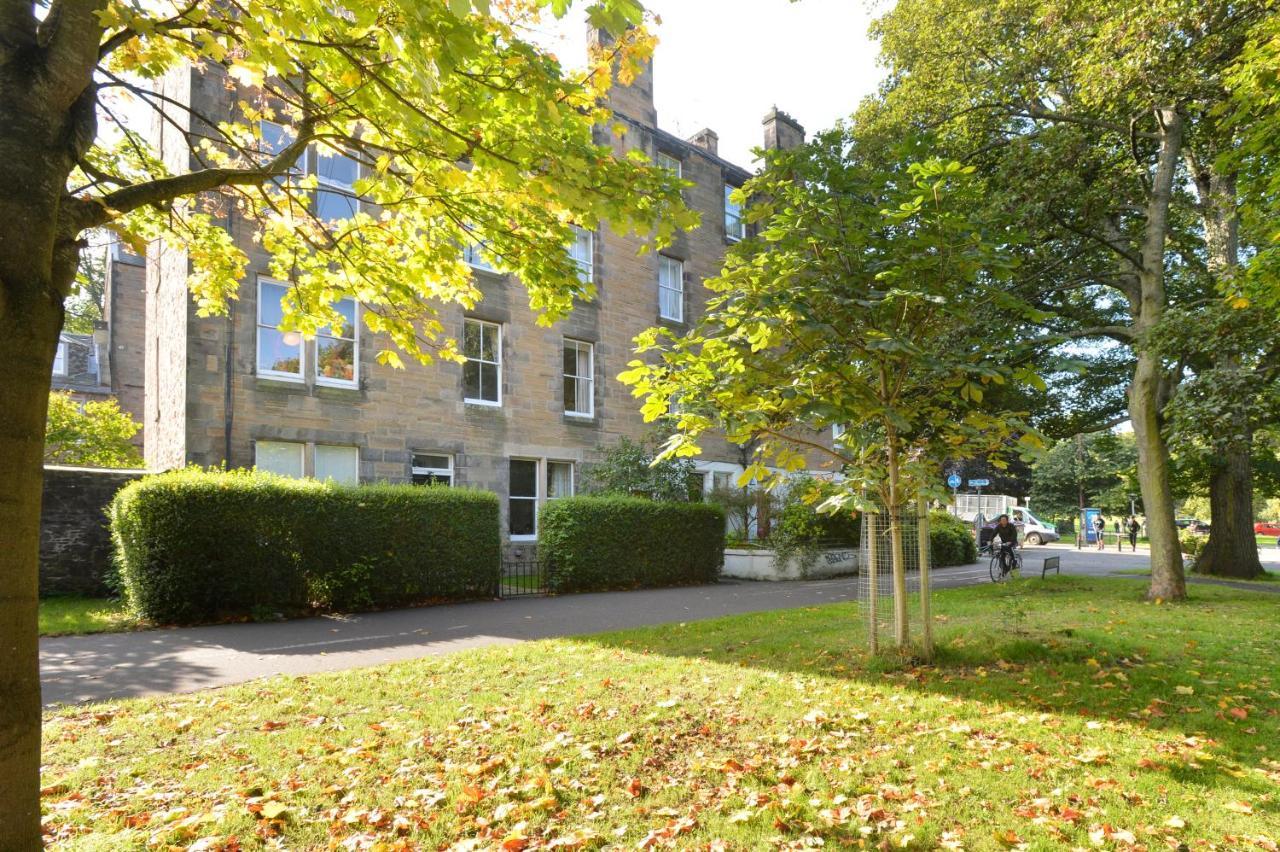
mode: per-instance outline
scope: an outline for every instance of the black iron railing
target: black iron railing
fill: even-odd
[[[534,558],[529,559],[507,559],[503,560],[497,583],[496,596],[503,598],[544,595],[550,592],[550,566],[546,561]]]

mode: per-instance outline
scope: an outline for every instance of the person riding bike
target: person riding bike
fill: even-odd
[[[999,554],[1002,564],[1002,570],[1006,573],[1013,568],[1013,561],[1012,550],[1017,546],[1018,538],[1018,529],[1010,520],[1008,514],[1003,514],[998,517],[994,531],[994,535],[991,543],[993,548],[999,547]]]

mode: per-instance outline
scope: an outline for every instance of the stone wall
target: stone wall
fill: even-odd
[[[137,470],[110,470],[47,466],[44,471],[44,486],[41,522],[40,565],[40,595],[66,593],[101,594],[107,591],[102,579],[110,564],[111,544],[104,511],[118,489],[145,473]]]

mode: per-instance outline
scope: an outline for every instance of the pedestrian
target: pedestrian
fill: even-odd
[[[1136,517],[1131,515],[1128,520],[1127,529],[1132,551],[1136,553],[1136,544],[1141,525],[1139,523]]]
[[[1105,535],[1105,521],[1100,514],[1095,516],[1093,524],[1095,532],[1097,547],[1098,550],[1105,550],[1105,545],[1104,537]]]

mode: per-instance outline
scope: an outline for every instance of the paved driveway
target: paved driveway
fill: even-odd
[[[724,582],[708,586],[482,602],[260,624],[237,624],[44,639],[40,641],[43,700],[48,705],[182,692],[227,685],[276,674],[304,674],[412,659],[470,648],[562,636],[850,600],[857,596],[857,578],[790,582]],[[1103,576],[1124,568],[1146,568],[1147,554],[1099,553],[1052,545],[1025,549],[1025,572],[1038,574],[1043,557],[1060,555],[1063,574]],[[986,560],[974,565],[936,570],[933,587],[940,589],[988,582]]]

